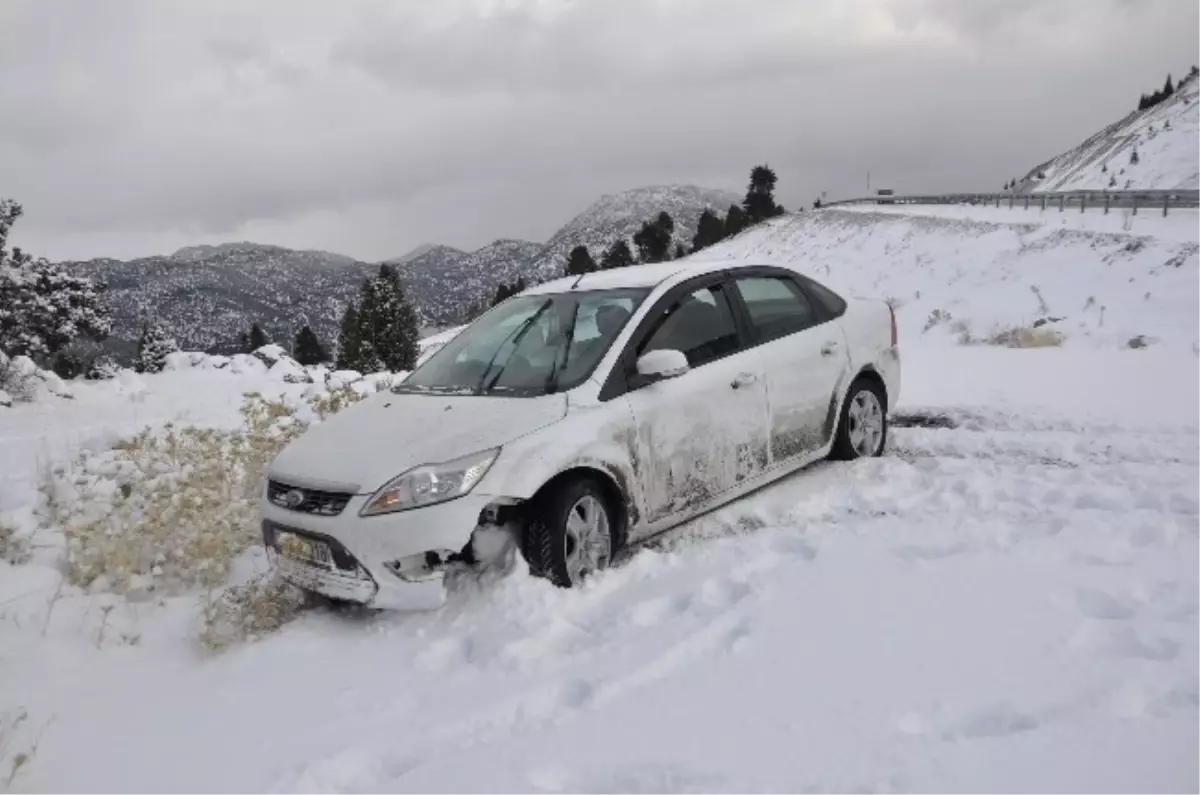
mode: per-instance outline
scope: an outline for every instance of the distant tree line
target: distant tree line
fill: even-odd
[[[681,242],[674,242],[675,220],[665,211],[646,221],[632,237],[634,248],[623,238],[613,241],[602,253],[599,262],[595,261],[587,247],[580,245],[570,250],[564,270],[567,276],[578,276],[597,271],[679,259],[715,244],[769,218],[783,214],[786,210],[773,198],[778,176],[768,165],[758,165],[751,170],[749,185],[742,205],[731,205],[723,217],[707,207],[699,217],[690,247]]]
[[[1147,110],[1161,103],[1175,95],[1175,83],[1172,83],[1170,73],[1166,78],[1166,83],[1163,87],[1151,94],[1142,94],[1138,104],[1138,110]]]

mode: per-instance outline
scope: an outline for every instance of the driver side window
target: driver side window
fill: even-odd
[[[736,352],[739,346],[738,334],[731,307],[721,284],[714,284],[696,290],[680,298],[657,319],[650,335],[639,347],[637,357],[654,350],[678,350],[686,355],[690,368],[696,368]]]

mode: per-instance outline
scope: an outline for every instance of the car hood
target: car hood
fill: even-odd
[[[527,398],[417,394],[396,394],[385,392],[374,395],[311,427],[282,450],[269,467],[270,477],[289,483],[334,491],[371,493],[397,475],[418,465],[448,461],[479,451],[494,448],[563,419],[568,405],[564,393]]]

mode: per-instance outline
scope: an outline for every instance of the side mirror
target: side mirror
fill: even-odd
[[[638,359],[636,365],[637,373],[646,383],[681,376],[689,370],[689,365],[685,354],[677,350],[667,350],[650,351]]]

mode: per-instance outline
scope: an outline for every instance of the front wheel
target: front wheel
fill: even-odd
[[[876,381],[860,377],[851,384],[842,408],[831,456],[834,460],[853,460],[859,458],[881,456],[885,447],[887,435],[886,399],[883,389]]]
[[[523,537],[522,552],[533,574],[545,577],[561,587],[577,586],[592,574],[608,566],[612,556],[614,523],[610,507],[604,493],[596,483],[586,477],[567,481],[536,499]]]

